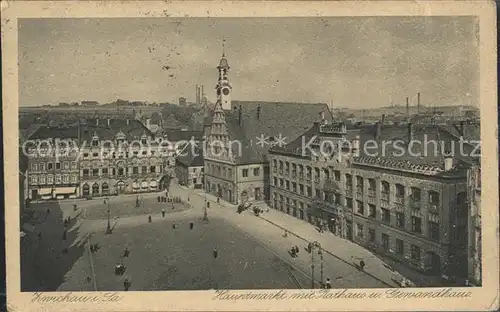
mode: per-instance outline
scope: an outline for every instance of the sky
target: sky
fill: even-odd
[[[478,34],[475,20],[471,17],[310,17],[285,18],[189,18],[19,19],[19,106],[34,106],[88,100],[94,100],[104,104],[118,99],[154,102],[177,102],[179,97],[184,96],[191,102],[195,101],[196,84],[202,85],[209,100],[214,101],[218,73],[216,69],[222,54],[222,43],[225,38],[225,51],[230,67],[229,78],[233,88],[232,99],[276,102],[333,103],[333,107],[372,108],[396,104],[404,105],[406,97],[410,97],[410,105],[416,105],[417,92],[421,92],[421,105],[478,105],[479,65]]]

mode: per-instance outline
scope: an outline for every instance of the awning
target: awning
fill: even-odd
[[[155,181],[151,181],[150,183],[150,187],[157,187],[157,182]]]
[[[42,189],[38,189],[38,195],[44,196],[42,195],[48,195],[52,194],[52,188],[40,188]]]
[[[143,189],[147,189],[149,186],[148,187],[148,182],[147,181],[143,181],[142,183],[142,187]]]
[[[61,188],[56,188],[54,192],[57,195],[61,195],[72,194],[76,193],[76,187],[59,187]]]
[[[137,182],[133,182],[132,185],[133,190],[134,189],[138,189],[139,187],[139,183]]]

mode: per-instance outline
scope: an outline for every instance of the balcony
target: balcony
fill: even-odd
[[[430,203],[428,206],[428,208],[429,212],[438,213],[439,211],[439,205],[436,203]]]
[[[420,201],[410,200],[410,207],[413,209],[420,209],[421,207],[421,203]]]

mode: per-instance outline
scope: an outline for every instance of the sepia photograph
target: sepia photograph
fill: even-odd
[[[108,3],[81,16],[62,4],[56,13],[38,17],[42,10],[1,22],[3,38],[6,31],[17,40],[1,45],[16,72],[12,90],[4,98],[4,151],[14,155],[5,164],[10,190],[6,191],[8,262],[16,262],[9,274],[32,309],[48,304],[77,303],[92,310],[91,302],[108,302],[114,311],[131,309],[119,303],[129,296],[155,292],[162,296],[205,291],[209,306],[200,301],[196,309],[203,310],[222,300],[231,310],[230,300],[247,305],[251,300],[287,303],[292,310],[301,310],[318,300],[331,309],[332,300],[357,300],[359,309],[374,309],[372,299],[389,300],[393,310],[409,300],[427,301],[426,307],[438,308],[439,299],[480,307],[482,289],[498,293],[498,225],[497,143],[493,140],[496,129],[496,76],[492,70],[487,77],[484,67],[496,64],[496,56],[483,48],[483,12],[495,12],[490,2],[465,3],[478,11],[444,14],[383,14],[384,3],[372,4],[379,14],[311,14],[303,5],[289,6],[289,14],[241,16],[228,13],[238,5],[229,3],[224,16],[214,14],[225,3],[199,4],[208,8],[187,14],[197,2],[166,5]],[[102,12],[126,7],[140,15],[116,13],[103,17]],[[498,299],[491,295],[481,304],[498,308]],[[168,311],[182,303],[156,308]],[[138,306],[147,310],[149,297]],[[486,233],[482,215],[491,225]],[[446,8],[457,8],[461,4],[450,2]],[[493,264],[485,264],[486,253]],[[485,95],[487,81],[491,90]]]

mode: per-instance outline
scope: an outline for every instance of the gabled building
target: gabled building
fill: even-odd
[[[467,266],[467,228],[468,214],[466,173],[474,156],[470,157],[474,147],[464,146],[464,155],[448,156],[453,144],[459,144],[459,138],[435,125],[424,125],[386,126],[382,123],[349,131],[344,125],[327,125],[316,123],[299,138],[283,147],[274,147],[270,153],[271,206],[275,209],[295,216],[375,251],[380,254],[404,263],[415,269],[447,278],[466,278]],[[428,147],[418,143],[431,142]],[[431,148],[436,141],[437,149]],[[302,142],[306,142],[306,150]]]
[[[232,92],[229,76],[229,63],[224,53],[218,65],[218,79],[216,87],[217,101],[213,109],[207,111],[204,120],[205,152],[205,190],[210,193],[232,203],[240,203],[250,201],[262,201],[268,199],[269,191],[268,149],[276,144],[283,145],[288,141],[293,140],[315,121],[323,120],[332,121],[332,116],[326,104],[279,103],[261,102],[232,102],[231,98]]]
[[[203,151],[200,147],[195,144],[190,143],[176,159],[175,175],[178,180],[179,184],[193,188],[203,188],[204,182],[204,164]]]

